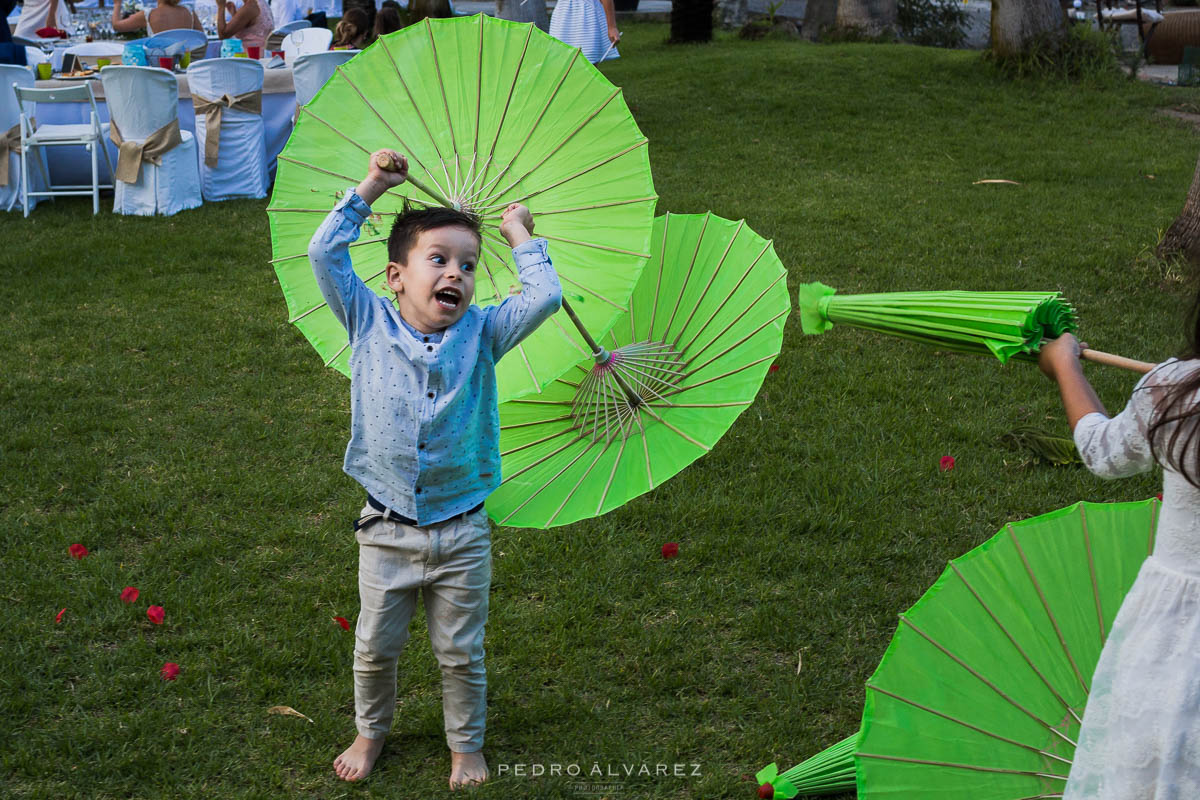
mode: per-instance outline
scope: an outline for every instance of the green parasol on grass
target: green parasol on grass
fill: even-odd
[[[797,301],[803,333],[820,334],[840,323],[914,341],[948,351],[995,356],[1002,364],[1013,358],[1033,361],[1043,341],[1077,330],[1076,310],[1057,292],[981,292],[959,291],[903,292],[850,295],[837,295],[834,289],[818,281],[800,286]],[[1142,372],[1148,371],[1154,365],[1086,348],[1082,354],[1085,359]]]
[[[847,738],[780,774],[776,764],[770,764],[755,775],[760,797],[788,800],[797,796],[841,793],[854,790],[855,784],[855,770],[853,754],[857,739],[857,735]]]
[[[925,800],[1023,800],[1061,796],[1071,764],[1093,672],[1116,613],[1153,546],[1160,502],[1153,499],[1127,503],[1082,503],[1008,525],[988,541],[952,562],[928,591],[905,614],[878,668],[867,683],[862,727],[851,758],[839,743],[815,758],[854,764],[860,798],[921,798]]]
[[[498,231],[501,214],[510,202],[525,203],[535,215],[536,235],[546,237],[564,291],[580,319],[598,335],[606,332],[623,310],[648,256],[655,200],[646,143],[618,89],[572,48],[530,26],[478,15],[470,18],[430,19],[384,37],[337,70],[311,103],[299,109],[296,127],[282,155],[268,211],[275,268],[288,305],[289,319],[302,331],[328,365],[349,375],[347,334],[323,302],[307,258],[308,241],[337,198],[365,175],[368,154],[386,146],[407,155],[411,180],[380,197],[351,252],[355,272],[373,289],[385,296],[386,237],[406,198],[416,206],[453,206],[479,216],[484,232],[477,274],[475,303],[496,304],[520,287],[509,248]],[[563,315],[555,315],[496,366],[501,399],[539,390],[573,363]]]
[[[780,351],[784,324],[790,311],[785,271],[769,243],[744,225],[711,215],[667,215],[655,219],[653,255],[631,298],[628,310],[606,336],[593,338],[582,325],[570,347],[575,366],[537,396],[520,398],[500,404],[502,484],[487,500],[488,513],[500,524],[545,528],[603,514],[662,483],[709,450],[754,399],[772,361]]]

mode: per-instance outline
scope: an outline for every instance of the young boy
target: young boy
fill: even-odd
[[[343,469],[367,489],[367,504],[355,526],[359,550],[360,615],[357,621],[354,672],[357,739],[334,761],[335,774],[347,781],[368,776],[390,728],[396,700],[396,669],[419,594],[423,597],[431,643],[441,668],[445,730],[451,756],[450,788],[482,783],[489,773],[482,752],[486,709],[483,641],[491,573],[490,525],[482,504],[501,479],[495,362],[561,306],[561,288],[546,252],[546,240],[532,238],[533,218],[524,206],[512,203],[503,213],[500,230],[511,246],[522,284],[522,292],[486,309],[471,305],[481,242],[478,222],[468,214],[440,207],[398,214],[388,240],[387,286],[395,293],[396,307],[370,290],[353,272],[348,247],[371,212],[368,205],[407,177],[407,161],[392,150],[372,154],[367,177],[335,206],[310,242],[309,256],[324,298],[348,331],[351,347],[351,434]],[[401,169],[385,172],[375,160],[385,154]]]

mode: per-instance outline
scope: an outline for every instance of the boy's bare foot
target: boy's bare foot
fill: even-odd
[[[450,788],[455,789],[481,784],[488,779],[489,773],[485,759],[480,751],[466,753],[452,752],[452,769],[449,781]]]
[[[384,742],[384,738],[370,739],[359,734],[351,746],[344,751],[334,762],[335,772],[339,778],[348,781],[357,781],[366,777],[371,771],[376,760],[382,749]]]

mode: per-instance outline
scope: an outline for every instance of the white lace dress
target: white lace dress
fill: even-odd
[[[1197,800],[1200,796],[1200,491],[1165,464],[1162,506],[1153,555],[1146,561],[1118,613],[1095,672],[1064,800]],[[1126,408],[1111,420],[1100,414],[1088,414],[1077,425],[1074,438],[1087,468],[1104,477],[1124,477],[1153,467],[1147,435],[1155,403],[1166,387],[1200,369],[1200,360],[1163,362],[1138,383]]]

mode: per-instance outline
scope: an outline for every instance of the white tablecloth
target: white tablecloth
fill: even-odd
[[[274,177],[276,158],[286,143],[292,128],[292,116],[295,112],[295,96],[291,68],[265,70],[262,110],[265,126],[267,159],[270,177]],[[52,181],[56,184],[91,184],[91,162],[85,148],[81,146],[53,147],[46,152]],[[34,115],[40,124],[75,124],[88,122],[90,111],[85,103],[64,103],[60,104],[38,104]],[[185,73],[179,75],[179,120],[181,129],[195,132],[196,119]],[[90,81],[97,100],[97,109],[102,121],[109,121],[108,109],[103,99],[103,87],[99,80]],[[79,84],[75,82],[50,80],[36,82],[37,88],[50,88]],[[100,165],[102,181],[108,182],[109,178],[106,166],[101,158]],[[117,153],[115,145],[109,142],[110,156],[115,166]]]

